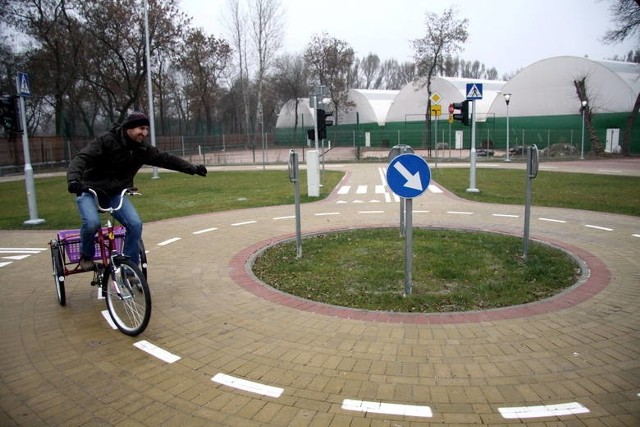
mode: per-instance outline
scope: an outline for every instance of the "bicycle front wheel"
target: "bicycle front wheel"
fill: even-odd
[[[108,278],[103,285],[106,290],[106,302],[108,310],[112,319],[120,331],[127,335],[135,336],[143,332],[149,323],[151,312],[151,298],[148,284],[144,275],[138,266],[128,259],[122,258],[115,261],[115,267],[113,272],[108,273]]]

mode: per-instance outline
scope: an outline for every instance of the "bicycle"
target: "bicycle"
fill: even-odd
[[[140,266],[122,254],[126,230],[122,225],[114,226],[109,218],[96,234],[95,243],[93,278],[91,285],[98,287],[100,295],[105,298],[108,311],[112,320],[120,331],[129,336],[135,336],[143,332],[149,323],[151,312],[151,298],[147,280],[147,260],[144,245],[140,240]],[[66,305],[65,276],[91,271],[80,269],[80,229],[62,230],[57,233],[56,238],[50,241],[50,245],[53,273],[58,303],[62,306]],[[122,208],[124,196],[139,195],[134,188],[121,191],[119,206],[115,207],[102,208],[97,194],[92,188],[86,189],[93,194],[98,212],[107,213],[113,217],[113,213]]]

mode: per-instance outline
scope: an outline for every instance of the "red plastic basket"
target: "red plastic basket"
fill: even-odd
[[[67,259],[66,263],[71,264],[80,262],[81,253],[80,244],[80,229],[75,229],[73,230],[62,230],[57,233],[57,238],[60,244],[63,248]],[[115,248],[118,252],[122,253],[124,244],[125,230],[124,226],[114,226]],[[93,260],[101,260],[101,253],[97,235],[95,240]],[[107,227],[102,227],[101,231],[105,239],[107,239]]]

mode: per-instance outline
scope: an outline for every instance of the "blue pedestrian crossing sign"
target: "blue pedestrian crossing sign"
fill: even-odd
[[[406,199],[414,198],[422,194],[428,187],[431,177],[430,169],[426,161],[421,157],[415,154],[409,153],[397,155],[389,164],[386,175],[387,183],[392,191],[397,195]]]
[[[20,97],[27,97],[31,96],[28,74],[23,72],[18,72],[17,83],[17,91]]]
[[[469,100],[479,100],[483,98],[483,84],[479,83],[467,83],[466,86],[466,99]]]

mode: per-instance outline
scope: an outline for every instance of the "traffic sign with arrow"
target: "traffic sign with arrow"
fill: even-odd
[[[386,176],[388,185],[394,193],[401,197],[409,199],[419,196],[427,189],[430,181],[431,175],[429,167],[426,161],[421,157],[415,154],[409,153],[396,156],[389,164]]]

